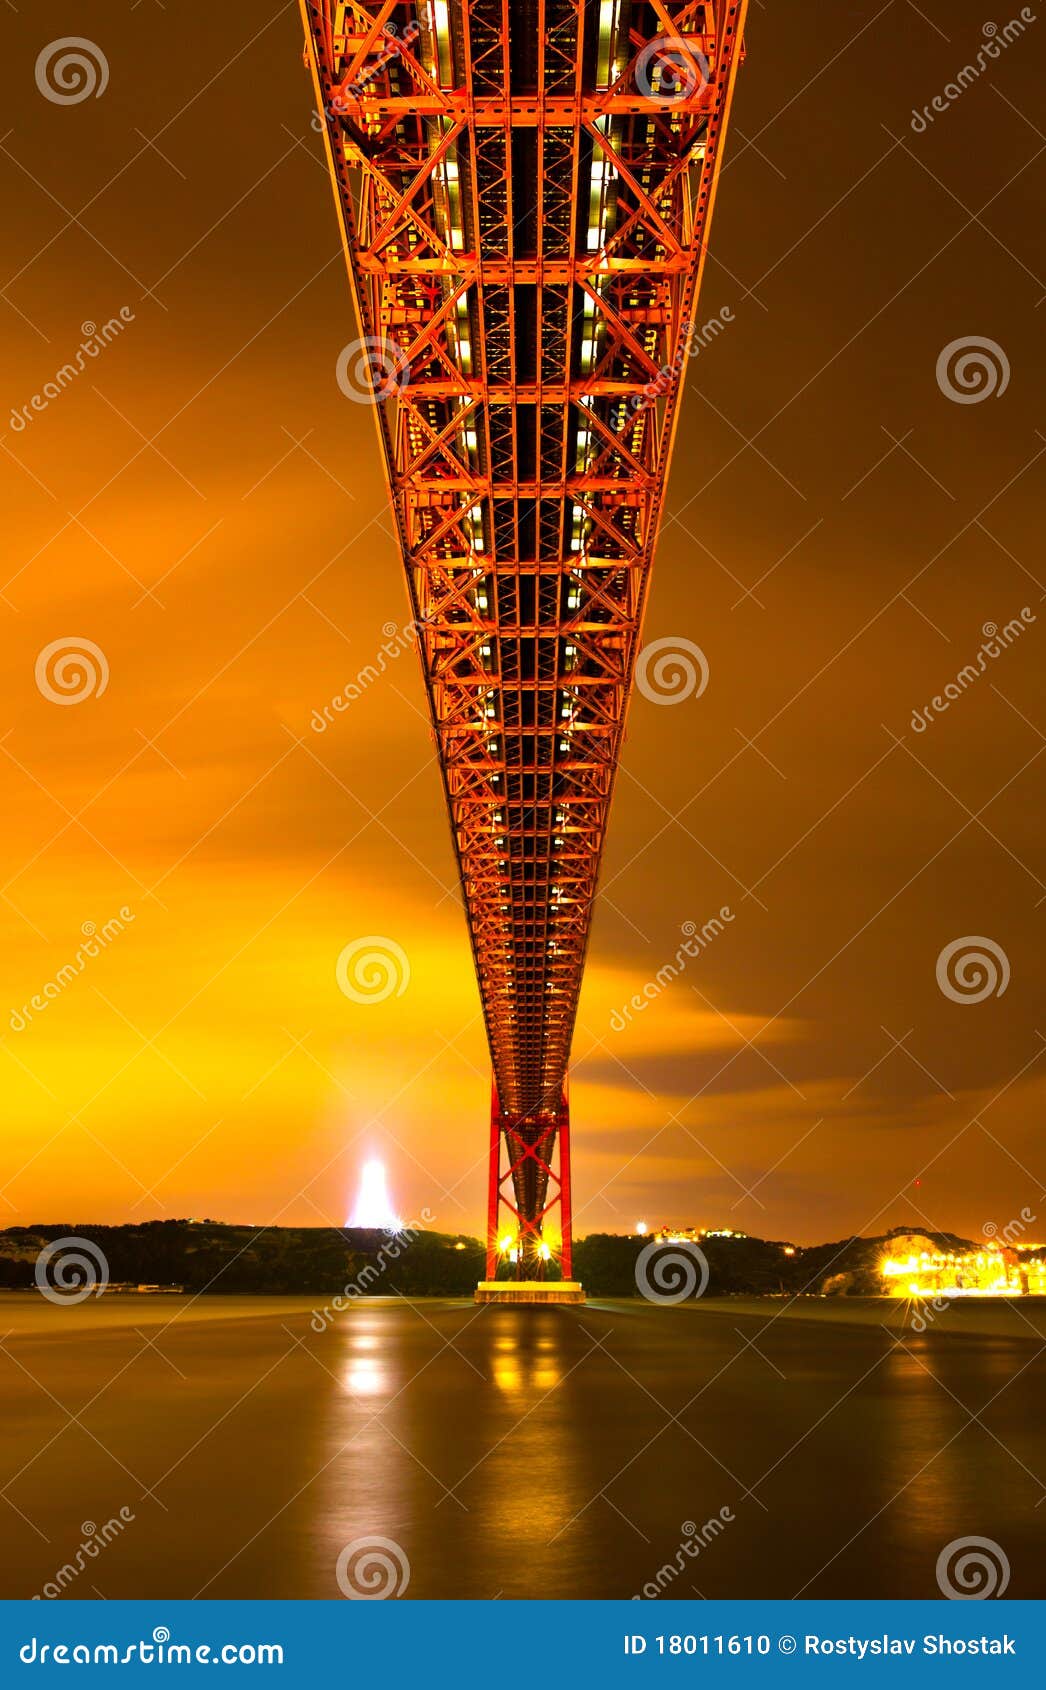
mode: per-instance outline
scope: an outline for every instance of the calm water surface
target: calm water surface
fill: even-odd
[[[1046,1596],[1043,1560],[1046,1360],[1039,1337],[928,1334],[898,1343],[873,1320],[863,1326],[778,1318],[779,1304],[752,1312],[605,1302],[578,1309],[481,1309],[455,1301],[357,1303],[318,1333],[303,1299],[114,1299],[54,1311],[31,1296],[0,1295],[3,1512],[0,1597],[31,1596],[71,1566],[68,1597],[338,1597],[337,1557],[349,1542],[376,1535],[394,1541],[410,1563],[409,1597],[629,1597],[658,1579],[672,1597],[938,1595],[934,1566],[944,1545],[969,1535],[994,1538],[1009,1557],[1011,1597]],[[93,1559],[77,1549],[123,1508],[134,1517]],[[679,1549],[714,1516],[721,1526],[691,1559]]]

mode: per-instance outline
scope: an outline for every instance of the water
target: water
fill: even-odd
[[[304,1299],[107,1299],[56,1311],[34,1296],[0,1295],[3,1496],[8,1504],[0,1546],[0,1596],[33,1596],[64,1568],[69,1597],[338,1597],[338,1554],[357,1538],[385,1537],[409,1563],[409,1597],[625,1597],[659,1586],[670,1596],[935,1596],[938,1553],[957,1537],[993,1538],[1009,1558],[1011,1597],[1046,1596],[1041,1548],[1046,1442],[1041,1413],[1046,1365],[1038,1336],[931,1332],[897,1346],[872,1307],[865,1325],[776,1318],[782,1305],[655,1308],[637,1302],[516,1310],[447,1301],[357,1303],[317,1334]],[[112,1518],[119,1523],[93,1557],[85,1548]]]

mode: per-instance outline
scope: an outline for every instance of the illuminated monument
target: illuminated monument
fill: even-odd
[[[582,1300],[572,1281],[568,1064],[598,873],[691,337],[708,227],[741,45],[745,2],[631,4],[626,0],[425,0],[418,5],[301,0],[307,43],[361,336],[353,352],[371,390],[433,722],[493,1066],[485,1300]]]
[[[393,1206],[388,1193],[385,1166],[380,1160],[371,1158],[363,1164],[359,1190],[352,1212],[346,1224],[354,1227],[378,1229],[390,1232],[397,1232],[401,1229],[402,1223]]]

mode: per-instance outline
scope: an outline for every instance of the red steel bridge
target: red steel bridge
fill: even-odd
[[[415,4],[300,0],[359,326],[435,733],[492,1061],[487,1280],[546,1281],[550,1260],[572,1281],[568,1063],[610,803],[617,768],[741,42],[746,0],[630,4],[630,0],[421,0]]]

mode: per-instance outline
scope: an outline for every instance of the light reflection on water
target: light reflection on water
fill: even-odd
[[[168,1325],[160,1343],[178,1374],[128,1328],[86,1332],[71,1322],[13,1338],[22,1368],[0,1356],[0,1407],[6,1429],[0,1483],[44,1537],[13,1515],[0,1541],[0,1594],[32,1596],[78,1544],[82,1520],[104,1520],[128,1503],[136,1523],[92,1565],[92,1582],[103,1596],[337,1597],[334,1568],[344,1546],[367,1535],[393,1539],[411,1562],[409,1596],[632,1595],[675,1558],[687,1521],[700,1525],[726,1507],[736,1516],[665,1594],[727,1596],[935,1595],[935,1562],[942,1545],[965,1534],[1002,1542],[1014,1568],[1009,1595],[1043,1595],[1035,1473],[1046,1471],[1046,1447],[1038,1411],[1046,1369],[1031,1344],[985,1337],[906,1336],[903,1349],[871,1322],[866,1328],[616,1304],[575,1310],[357,1301],[320,1334],[302,1312],[257,1313],[262,1299],[227,1299],[233,1310]],[[83,1412],[84,1431],[55,1409],[47,1392]],[[142,1494],[140,1481],[155,1487],[163,1508]]]

